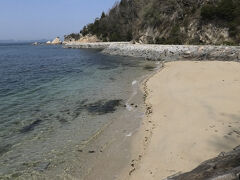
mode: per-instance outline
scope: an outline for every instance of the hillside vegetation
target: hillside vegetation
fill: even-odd
[[[80,34],[72,34],[65,37],[66,41],[71,39],[78,40],[83,35],[96,35],[101,41],[131,41],[131,40],[142,43],[167,44],[240,44],[240,0],[122,0],[116,3],[108,13],[102,13],[101,17],[96,19],[95,22],[86,25],[80,32]]]
[[[239,0],[233,1],[235,0],[221,0],[215,5],[206,5],[202,7],[201,12],[201,16],[203,20],[220,20],[225,21],[225,26],[229,28],[229,32],[230,34],[233,38],[237,38],[239,41],[240,36],[239,31],[240,33],[240,2]]]

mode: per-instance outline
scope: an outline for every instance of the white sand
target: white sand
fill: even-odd
[[[149,90],[149,95],[146,101],[152,105],[153,114],[146,120],[141,133],[143,134],[150,129],[151,138],[148,140],[148,144],[143,156],[136,170],[131,174],[130,179],[135,180],[140,180],[163,179],[176,173],[190,171],[204,161],[208,159],[216,156],[221,152],[230,150],[240,144],[240,63],[234,62],[216,62],[218,61],[208,62],[180,61],[176,62],[165,63],[165,68],[149,79],[146,85]]]

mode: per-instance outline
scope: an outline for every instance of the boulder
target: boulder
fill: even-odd
[[[90,43],[103,42],[99,39],[97,39],[99,38],[95,35],[88,34],[84,36],[81,33],[79,34],[76,35],[76,34],[69,35],[64,37],[64,41],[62,42],[63,44],[74,43]]]
[[[51,41],[47,41],[46,44],[51,44]]]
[[[96,35],[93,35],[89,34],[85,36],[83,36],[78,40],[76,41],[78,42],[85,43],[89,43],[100,42],[102,41],[98,39]]]
[[[59,37],[56,38],[50,43],[54,45],[57,44],[62,44],[62,43]]]
[[[240,146],[239,146],[235,148],[231,152],[225,153],[224,152],[220,153],[218,157],[208,160],[204,162],[196,168],[190,172],[179,175],[169,177],[165,180],[206,180],[204,179],[211,180],[239,180],[240,178]]]

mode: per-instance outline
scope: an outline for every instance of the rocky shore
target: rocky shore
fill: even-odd
[[[62,44],[62,42],[59,37],[57,37],[52,41],[47,41],[46,44],[51,45],[52,45]]]
[[[62,47],[67,48],[71,48],[78,49],[76,48],[82,49],[80,48],[85,49],[99,49],[103,50],[110,47],[112,45],[126,45],[131,43],[127,42],[103,42],[87,43],[71,42],[67,43]]]
[[[64,46],[66,48],[87,48],[102,49],[105,54],[125,56],[129,56],[145,58],[145,59],[150,60],[166,61],[171,60],[210,60],[233,61],[240,61],[240,46],[222,46],[200,45],[161,45],[139,44],[132,44],[128,42],[109,42],[87,43],[76,43],[72,42],[74,43],[69,43]]]
[[[169,177],[165,180],[193,180],[191,179],[198,180],[206,179],[213,180],[239,180],[240,178],[240,146],[239,146],[235,148],[231,152],[225,153],[224,152],[220,153],[218,157],[208,160],[204,162],[196,168],[190,172],[179,175]]]

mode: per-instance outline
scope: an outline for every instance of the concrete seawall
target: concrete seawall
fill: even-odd
[[[165,61],[172,60],[186,60],[190,59],[199,60],[211,60],[234,61],[240,61],[240,46],[222,46],[200,45],[161,45],[139,44],[132,44],[128,42],[101,42],[97,43],[75,43],[67,44],[63,47],[68,48],[84,48],[103,49],[102,53],[113,55],[128,56],[146,58],[144,59],[151,60]]]

